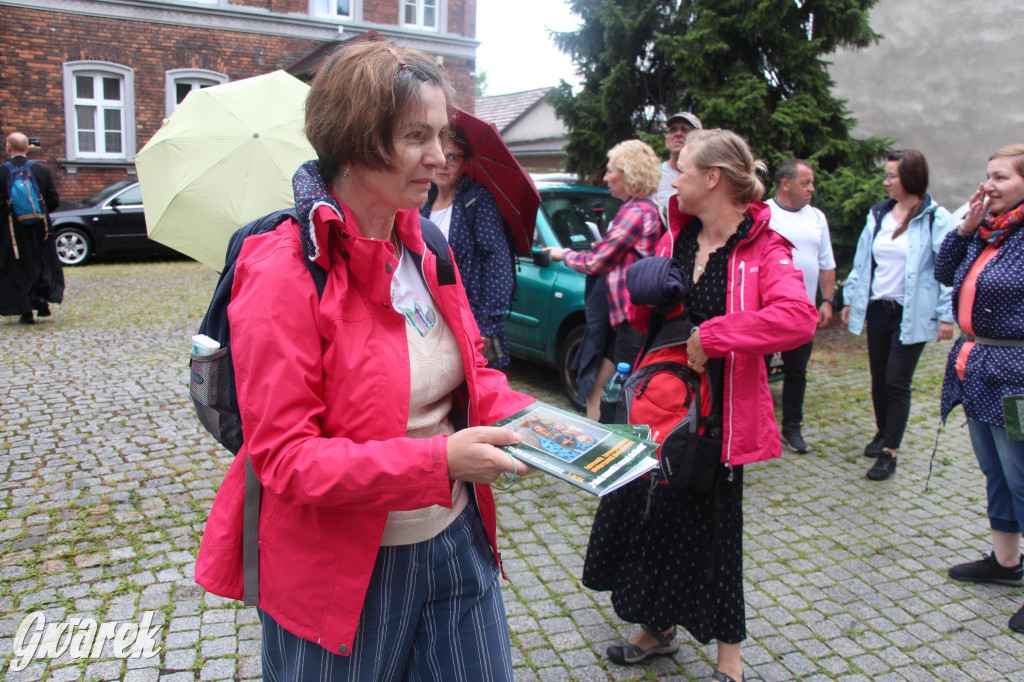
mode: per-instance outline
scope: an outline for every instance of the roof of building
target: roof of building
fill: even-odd
[[[478,97],[475,102],[475,115],[483,120],[494,123],[499,132],[504,132],[507,127],[540,102],[547,93],[555,88],[548,87],[494,96]]]
[[[374,28],[366,32],[344,40],[337,39],[325,41],[294,62],[284,67],[287,72],[309,83],[325,60],[338,49],[347,44],[351,44],[361,41],[384,41],[384,37]]]

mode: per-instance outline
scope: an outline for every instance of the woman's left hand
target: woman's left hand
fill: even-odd
[[[952,323],[944,322],[940,322],[940,326],[939,331],[938,340],[947,340],[952,339],[955,327]]]
[[[691,368],[699,373],[704,372],[705,367],[708,357],[704,351],[700,339],[699,327],[692,332],[687,341],[687,353],[688,359],[687,363]]]

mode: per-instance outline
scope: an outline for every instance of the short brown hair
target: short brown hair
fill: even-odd
[[[761,199],[766,189],[758,174],[767,172],[767,167],[764,161],[755,158],[746,140],[738,134],[730,130],[720,129],[704,129],[691,132],[687,138],[686,147],[691,148],[691,159],[698,169],[704,171],[717,167],[729,184],[732,198],[734,202],[745,207],[752,202]]]
[[[1024,176],[1024,144],[1014,144],[1003,147],[999,149],[989,157],[990,161],[996,158],[1008,158],[1015,159],[1013,166],[1018,175]]]
[[[397,166],[394,151],[394,125],[410,105],[420,101],[423,85],[434,85],[444,92],[449,119],[452,114],[454,90],[434,58],[422,52],[379,41],[361,41],[339,50],[329,57],[314,77],[306,103],[305,134],[318,156],[321,174],[329,181],[343,168],[353,164],[377,170],[388,170]]]
[[[621,142],[610,149],[607,156],[612,165],[623,173],[625,177],[625,190],[629,196],[638,197],[644,197],[653,194],[657,191],[660,181],[660,160],[652,148],[641,140],[634,139]]]

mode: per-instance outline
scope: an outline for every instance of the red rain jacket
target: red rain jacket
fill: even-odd
[[[781,445],[763,355],[791,349],[812,341],[818,321],[818,312],[808,298],[802,276],[792,263],[792,244],[769,227],[770,209],[764,202],[754,202],[748,207],[754,223],[747,238],[739,242],[729,257],[726,314],[700,324],[700,341],[708,357],[725,357],[723,400],[723,462],[738,465],[761,461],[781,456]],[[658,243],[655,255],[671,257],[675,240],[692,217],[681,212],[674,201],[670,204],[670,228]],[[630,306],[630,320],[640,331],[646,331],[650,308]]]
[[[200,547],[194,579],[212,593],[237,600],[243,597],[241,532],[246,454],[264,487],[260,523],[260,607],[291,632],[340,654],[349,654],[389,511],[451,504],[445,435],[416,440],[405,437],[410,400],[410,376],[405,319],[391,307],[391,274],[398,265],[389,242],[361,237],[353,217],[321,204],[312,209],[319,263],[330,272],[321,301],[302,259],[304,255],[296,223],[287,220],[272,233],[247,238],[237,261],[229,315],[232,331],[232,350],[245,442],[217,493]],[[454,396],[453,419],[459,425],[487,425],[523,409],[534,400],[510,389],[503,373],[486,368],[480,336],[460,281],[440,286],[436,258],[423,244],[416,210],[399,211],[395,223],[406,249],[422,255],[422,272],[440,313],[456,335],[466,375],[466,385]],[[474,486],[484,525],[498,564],[494,500],[489,485]]]

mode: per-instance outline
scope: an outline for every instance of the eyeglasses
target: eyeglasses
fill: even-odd
[[[695,129],[693,126],[685,124],[679,124],[677,125],[669,126],[667,130],[667,134],[673,134],[678,132],[687,133]]]
[[[445,154],[446,164],[453,164],[463,159],[464,155],[452,152]]]
[[[883,180],[895,180],[899,178],[899,174],[889,173],[884,173],[883,176]]]

